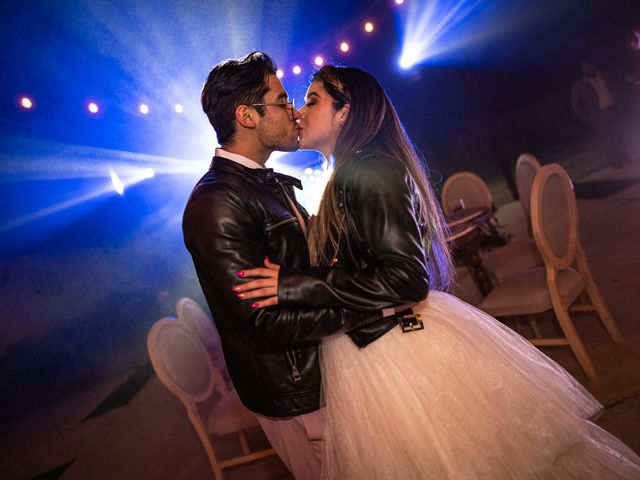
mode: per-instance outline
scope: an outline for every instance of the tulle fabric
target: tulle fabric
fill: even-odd
[[[334,337],[322,343],[323,394],[326,406],[327,423],[322,479],[326,480],[491,479],[640,479],[640,458],[621,442],[588,420],[601,412],[601,405],[563,369],[524,339],[486,314],[450,295],[431,291],[429,297],[413,310],[420,313],[425,325],[425,330],[402,334],[398,327],[364,349],[358,349],[347,336]]]

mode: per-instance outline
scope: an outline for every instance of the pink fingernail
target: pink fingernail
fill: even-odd
[[[242,299],[246,296],[245,295],[244,293],[239,293],[241,294],[237,294],[237,297],[241,299]]]
[[[265,257],[267,262],[270,263],[271,263],[269,257],[267,256]]]
[[[253,303],[252,305],[251,303],[251,308],[255,309],[255,308],[259,306],[259,303]]]
[[[246,272],[240,271],[236,273],[237,276],[242,277],[246,274],[244,273]]]
[[[235,292],[237,292],[239,287],[233,287],[232,291],[233,290]]]

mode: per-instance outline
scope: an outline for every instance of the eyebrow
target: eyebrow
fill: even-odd
[[[318,97],[316,98],[320,98],[319,94],[315,92],[312,91],[307,94],[306,99],[308,99],[313,96]]]

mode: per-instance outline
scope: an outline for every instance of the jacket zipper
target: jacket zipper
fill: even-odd
[[[287,193],[286,188],[282,183],[278,182],[278,184],[280,187],[280,197],[286,206],[290,213],[294,215],[293,221],[294,219],[298,225],[300,230],[304,232],[303,227],[299,222],[294,212],[290,210],[291,206],[289,200],[293,203],[295,203],[295,195],[291,196]]]
[[[276,228],[283,225],[288,223],[297,222],[296,218],[292,217],[288,217],[276,223],[271,225],[267,225],[265,228],[265,231],[271,231]]]
[[[302,377],[297,366],[297,361],[293,352],[293,351],[286,347],[285,352],[287,360],[290,367],[291,372],[291,376],[294,382],[296,383],[302,380]]]

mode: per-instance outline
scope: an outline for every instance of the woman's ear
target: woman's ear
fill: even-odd
[[[258,113],[250,107],[246,105],[239,105],[235,111],[235,118],[239,125],[243,127],[252,129],[256,127],[255,115]]]
[[[343,126],[349,114],[350,108],[350,103],[349,105],[348,103],[343,106],[341,110],[338,111],[338,120],[340,125]]]

